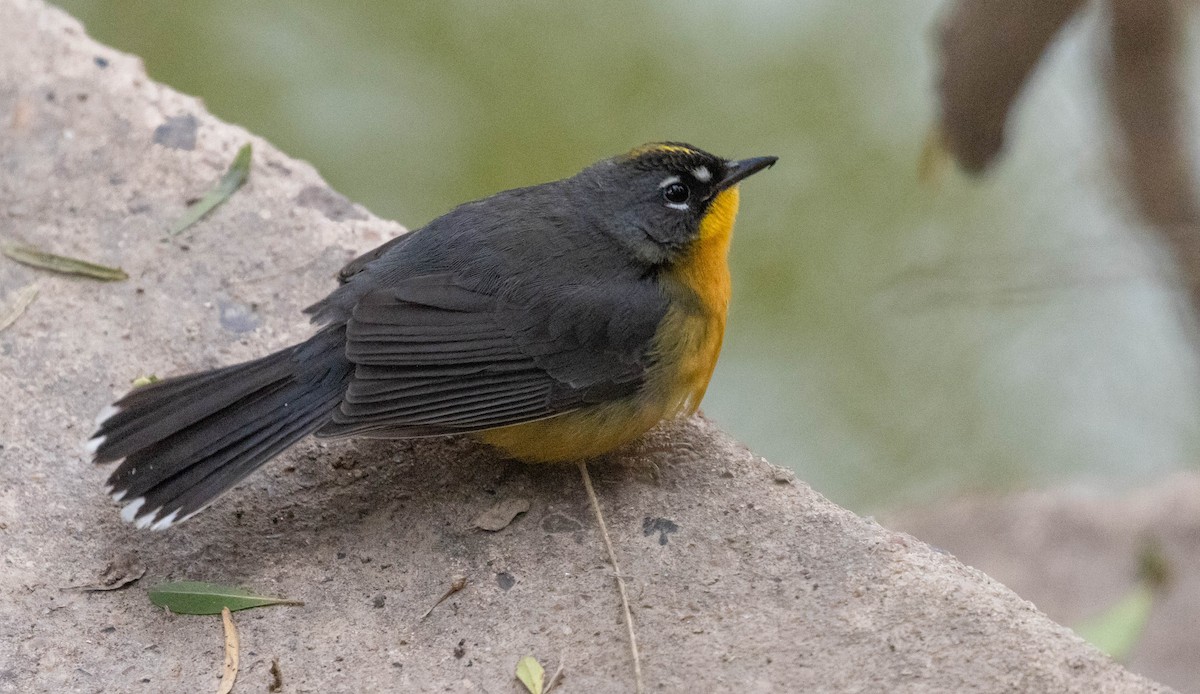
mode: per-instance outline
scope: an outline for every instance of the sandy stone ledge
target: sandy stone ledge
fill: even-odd
[[[534,655],[550,670],[565,663],[562,692],[631,692],[632,678],[616,590],[581,483],[573,467],[529,467],[498,460],[489,450],[464,440],[388,444],[304,442],[195,519],[167,533],[139,532],[119,521],[116,508],[101,492],[106,471],[91,467],[79,449],[96,412],[142,374],[166,375],[245,359],[299,340],[309,331],[300,309],[328,292],[337,268],[352,255],[402,231],[330,191],[311,166],[208,114],[200,102],[147,79],[139,60],[91,41],[76,21],[36,0],[0,0],[0,236],[127,270],[130,280],[111,284],[51,275],[0,259],[0,303],[35,281],[41,294],[0,338],[0,548],[0,692],[190,692],[215,690],[223,654],[220,619],[172,616],[148,603],[146,587],[165,580],[212,580],[306,601],[306,606],[263,609],[235,614],[243,648],[238,691],[267,691],[271,662],[278,659],[286,692],[456,691],[517,692],[513,671],[521,656]],[[593,472],[630,585],[649,691],[686,692],[1155,692],[1167,690],[1122,669],[991,578],[916,540],[844,511],[698,418],[665,427]],[[163,234],[189,200],[205,193],[246,140],[256,147],[251,181],[225,207],[172,243]],[[95,581],[110,562],[131,556],[146,576],[121,590],[89,593],[63,589]],[[500,501],[527,500],[530,509],[498,533],[474,529],[469,521]],[[468,577],[467,587],[419,619],[459,573]]]
[[[1168,581],[1129,659],[1130,668],[1176,687],[1185,694],[1200,694],[1200,598],[1200,472],[1180,472],[1148,486],[1118,493],[1072,488],[1027,491],[1001,496],[969,496],[935,507],[896,512],[883,520],[890,526],[913,533],[999,579],[1061,623],[1077,624],[1120,601],[1138,582],[1138,558],[1151,542],[1167,567]]]

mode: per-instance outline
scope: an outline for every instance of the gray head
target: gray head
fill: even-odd
[[[700,235],[707,216],[721,205],[715,203],[745,178],[774,164],[777,157],[762,157],[740,160],[727,160],[684,143],[663,142],[647,144],[592,166],[570,179],[578,208],[645,263],[655,265],[669,262],[683,254]],[[725,197],[736,205],[736,191]]]

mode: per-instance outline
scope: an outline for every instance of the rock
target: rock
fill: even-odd
[[[101,284],[0,262],[0,297],[39,278],[41,296],[0,338],[0,387],[8,407],[0,422],[0,691],[191,691],[218,673],[219,626],[211,619],[169,615],[149,604],[143,586],[172,578],[216,581],[305,601],[305,607],[269,608],[240,617],[242,648],[278,661],[290,691],[510,691],[517,660],[531,653],[550,670],[566,659],[565,691],[632,691],[632,672],[613,575],[575,466],[519,466],[468,440],[304,442],[192,520],[164,533],[138,531],[119,520],[116,506],[102,493],[107,470],[92,468],[80,448],[97,412],[142,373],[166,375],[248,359],[303,339],[311,330],[300,310],[328,293],[343,262],[403,229],[376,217],[296,204],[326,186],[313,168],[207,113],[199,102],[147,79],[139,60],[92,42],[75,20],[37,0],[0,0],[0,229],[15,240],[127,270],[127,282]],[[857,517],[771,467],[700,417],[666,424],[649,435],[655,474],[633,453],[590,467],[633,602],[649,691],[971,691],[1156,692],[1164,689],[1121,668],[995,581],[910,537]],[[250,181],[217,211],[170,243],[163,234],[189,200],[208,191],[246,140],[256,152]],[[62,592],[60,588],[122,552],[135,552],[148,569],[143,581],[119,592]],[[499,498],[528,498],[531,517],[494,535],[465,524]],[[193,149],[154,146],[156,128],[182,113],[197,119]],[[222,321],[221,302],[253,307],[253,321]],[[347,485],[330,466],[340,458],[372,483]],[[459,574],[468,585],[419,620]],[[388,595],[385,609],[362,596]]]
[[[1200,660],[1184,655],[1200,651],[1200,537],[1200,473],[1183,472],[1150,486],[1125,493],[1099,493],[1073,489],[1031,491],[999,496],[970,496],[929,508],[897,512],[889,516],[888,524],[916,534],[964,561],[993,575],[1061,623],[1076,624],[1102,612],[1121,599],[1138,581],[1138,556],[1151,544],[1166,564],[1167,583],[1129,660],[1130,668],[1178,688],[1182,692],[1200,694]]]

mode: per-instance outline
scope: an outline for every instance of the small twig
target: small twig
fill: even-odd
[[[239,669],[239,651],[240,645],[238,633],[233,622],[229,608],[225,607],[222,611],[222,618],[225,634],[225,653],[222,678],[219,685],[218,694],[231,694]]]
[[[543,691],[543,694],[550,694],[550,693],[561,679],[564,672],[565,664],[565,660],[560,653],[560,662],[558,667],[550,678],[546,681],[546,685]]]
[[[578,465],[583,482],[597,519],[602,538],[606,547],[620,593],[629,639],[631,655],[633,660],[635,679],[635,690],[638,694],[642,694],[644,690],[639,654],[634,626],[625,583],[619,567],[597,496],[594,490],[587,466],[586,461],[579,461]]]
[[[452,595],[466,587],[467,579],[465,575],[454,576],[451,586],[418,620],[423,620],[431,614],[434,609]]]

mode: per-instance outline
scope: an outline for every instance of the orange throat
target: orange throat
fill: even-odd
[[[670,273],[673,279],[692,290],[696,295],[705,313],[719,320],[723,328],[731,294],[731,282],[728,264],[728,256],[733,228],[739,205],[739,192],[736,186],[716,194],[701,222],[698,237],[684,257],[675,264]]]
[[[662,383],[671,410],[666,415],[682,414],[689,415],[696,411],[705,393],[720,354],[731,292],[731,280],[728,265],[728,254],[739,201],[737,186],[718,193],[712,201],[701,223],[698,237],[684,257],[677,261],[668,274],[669,281],[692,296],[674,300],[656,339],[660,362],[663,366]]]
[[[671,297],[670,307],[659,326],[652,346],[656,364],[640,391],[631,397],[596,405],[552,418],[480,432],[477,437],[524,461],[541,462],[586,459],[603,454],[635,440],[663,419],[693,414],[703,398],[720,353],[731,289],[727,257],[738,204],[737,187],[720,192],[713,200],[700,226],[698,238],[663,278],[663,288]]]

